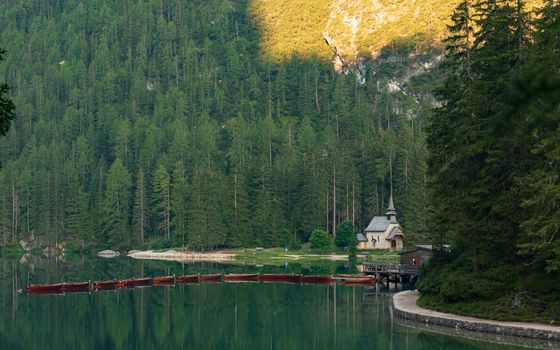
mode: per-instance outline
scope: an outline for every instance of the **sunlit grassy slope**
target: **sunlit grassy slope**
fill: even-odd
[[[446,27],[453,10],[461,0],[251,0],[250,10],[261,30],[261,48],[262,52],[276,59],[281,59],[295,52],[302,56],[307,57],[314,54],[321,58],[330,59],[332,55],[331,48],[325,42],[324,35],[330,37],[331,43],[348,62],[358,57],[375,57],[383,47],[403,41],[412,42],[420,46],[428,46],[440,43],[446,31]],[[543,1],[531,0],[527,2],[533,6]]]
[[[315,54],[323,58],[331,57],[331,50],[325,42],[322,34],[327,24],[329,17],[331,0],[251,0],[250,11],[256,20],[261,32],[261,46],[262,52],[278,59],[291,55],[293,51],[303,56],[308,56]]]

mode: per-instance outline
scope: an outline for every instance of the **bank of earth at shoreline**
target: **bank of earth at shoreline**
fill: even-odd
[[[292,261],[315,260],[343,261],[348,260],[348,254],[317,254],[305,252],[299,253],[288,253],[266,250],[261,251],[247,250],[233,250],[209,252],[205,252],[179,251],[171,249],[166,251],[156,251],[150,250],[144,251],[134,250],[129,252],[126,256],[137,259],[163,260],[184,262],[185,261],[202,261],[225,262],[241,261],[242,262],[279,262]],[[363,260],[370,259],[392,262],[397,262],[399,256],[395,255],[376,255],[370,256],[362,255],[358,255],[358,258]]]

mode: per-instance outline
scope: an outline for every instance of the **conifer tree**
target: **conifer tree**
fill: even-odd
[[[147,179],[143,168],[140,168],[136,178],[135,196],[132,220],[133,228],[133,241],[143,246],[145,240],[150,226],[150,207],[147,189]]]
[[[129,173],[123,165],[121,160],[117,158],[110,167],[107,176],[107,181],[103,204],[103,214],[102,229],[108,243],[114,246],[121,246],[129,244],[129,217],[130,199],[131,177]]]
[[[90,229],[88,214],[89,210],[88,205],[88,194],[82,190],[76,178],[66,198],[66,208],[64,224],[65,230],[69,236],[72,236],[81,241],[82,245],[91,240],[90,234],[89,233]]]
[[[228,190],[229,200],[233,202],[229,208],[228,231],[227,241],[228,245],[233,247],[242,246],[247,247],[253,245],[254,241],[251,237],[250,216],[248,208],[248,196],[246,188],[246,184],[244,174],[235,167],[229,177],[228,182],[229,192]]]
[[[171,237],[171,190],[170,177],[163,164],[157,168],[152,180],[153,186],[152,199],[153,203],[152,208],[155,218],[157,218],[156,225],[156,229],[158,233],[162,234],[165,238],[170,239]]]
[[[539,10],[539,16],[535,23],[535,41],[529,53],[529,60],[519,79],[515,83],[509,98],[511,105],[509,123],[514,123],[526,134],[532,135],[527,143],[531,145],[530,152],[525,161],[527,170],[517,178],[516,186],[524,199],[521,203],[524,212],[521,228],[524,233],[519,245],[521,255],[527,260],[526,264],[552,271],[560,271],[560,238],[557,234],[560,224],[559,220],[560,210],[560,181],[558,174],[560,163],[560,46],[560,2],[550,0]],[[525,86],[531,86],[531,91],[527,90]]]
[[[204,192],[205,191],[204,184],[204,176],[199,169],[196,169],[193,176],[192,185],[191,199],[188,213],[189,221],[189,227],[188,244],[191,249],[201,249],[206,247],[206,238],[208,223],[208,214],[206,210],[207,203],[207,199]]]
[[[225,227],[223,221],[223,214],[220,203],[221,197],[219,194],[223,189],[220,184],[220,180],[215,173],[205,171],[204,168],[196,168],[192,184],[193,189],[189,214],[189,234],[188,238],[189,246],[196,249],[222,247],[226,241],[226,236]]]
[[[171,197],[172,227],[174,234],[177,238],[180,238],[181,246],[184,247],[186,242],[186,238],[188,233],[187,227],[188,219],[188,207],[189,191],[188,182],[184,165],[182,161],[176,161],[173,171],[171,190]]]

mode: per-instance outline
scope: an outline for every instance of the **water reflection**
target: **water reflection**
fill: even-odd
[[[157,287],[86,294],[67,294],[63,296],[33,296],[19,295],[16,290],[29,282],[41,283],[134,277],[150,275],[227,272],[285,272],[285,269],[268,267],[260,268],[211,264],[184,264],[134,261],[125,257],[111,260],[85,259],[68,262],[52,261],[29,261],[23,264],[16,260],[1,259],[0,324],[0,349],[195,349],[406,349],[497,349],[496,345],[475,342],[416,330],[400,326],[391,319],[391,296],[396,286],[363,287],[338,285],[299,285],[268,283],[236,283],[185,285],[173,287]],[[326,265],[313,267],[321,273],[333,273],[340,267]],[[290,272],[305,272],[301,266],[289,266]]]

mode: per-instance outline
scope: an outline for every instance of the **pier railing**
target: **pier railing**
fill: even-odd
[[[405,264],[384,264],[364,263],[364,273],[369,274],[378,275],[376,274],[383,275],[419,275],[419,270],[418,266]]]

